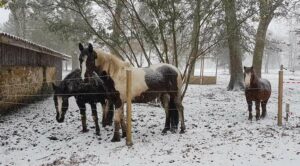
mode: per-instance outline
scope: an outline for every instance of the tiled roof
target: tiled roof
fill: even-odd
[[[50,55],[62,58],[62,59],[66,59],[66,60],[71,58],[71,57],[67,55],[54,50],[49,48],[32,42],[25,39],[23,39],[19,37],[14,36],[10,34],[2,32],[0,32],[0,43],[6,43],[4,44],[14,45],[18,47],[20,47],[28,49]]]

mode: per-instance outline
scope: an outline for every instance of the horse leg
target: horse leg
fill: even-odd
[[[114,126],[115,126],[113,138],[112,138],[111,142],[120,142],[120,135],[119,131],[120,129],[120,124],[122,109],[123,105],[123,103],[121,107],[116,109],[114,115]]]
[[[114,104],[111,102],[109,102],[109,109],[107,118],[108,122],[107,124],[110,126],[112,126],[114,114]]]
[[[265,100],[267,101],[263,101],[261,104],[262,110],[261,118],[265,118],[266,116],[266,107],[268,100]]]
[[[97,113],[96,104],[94,103],[90,103],[92,111],[92,115],[95,125],[96,131],[96,135],[100,135],[100,129],[98,121],[98,117]]]
[[[169,105],[169,100],[170,100],[168,95],[167,94],[163,94],[160,98],[162,105],[165,111],[166,116],[165,125],[165,126],[162,132],[164,134],[166,134],[169,129],[170,131],[170,120]]]
[[[169,113],[171,124],[171,130],[169,130],[173,133],[177,133],[176,132],[178,128],[178,122],[179,124],[178,112],[175,101],[175,97],[170,97],[169,104]]]
[[[175,104],[178,111],[179,117],[179,119],[181,123],[181,127],[180,134],[185,133],[185,128],[186,130],[184,119],[184,108],[182,104],[182,102],[180,98],[180,96],[177,96],[175,99]]]
[[[252,122],[252,116],[253,118],[252,113],[252,101],[247,101],[249,114],[248,120],[251,120]]]
[[[109,124],[107,124],[108,118],[108,109],[109,101],[107,100],[106,102],[102,104],[102,109],[103,113],[102,118],[102,127],[107,127],[105,126]]]
[[[121,121],[122,134],[122,138],[125,138],[126,136],[126,126],[124,114],[124,106],[122,106]]]
[[[259,120],[260,116],[260,101],[255,101],[256,113],[256,120]]]
[[[86,123],[86,110],[85,103],[83,103],[77,102],[78,106],[80,110],[82,125],[82,132],[88,132],[87,126]]]

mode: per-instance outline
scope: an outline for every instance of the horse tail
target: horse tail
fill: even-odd
[[[179,122],[179,117],[177,108],[175,102],[175,98],[171,96],[170,98],[169,105],[169,110],[170,118],[171,126],[175,127],[177,130]]]

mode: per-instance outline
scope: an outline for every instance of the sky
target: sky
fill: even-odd
[[[2,24],[8,20],[9,16],[9,10],[3,9],[5,8],[0,8],[0,24]]]

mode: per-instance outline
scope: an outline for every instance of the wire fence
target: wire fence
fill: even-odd
[[[83,82],[82,78],[69,78],[71,79],[57,80],[47,81],[32,83],[13,84],[5,85],[0,85],[0,87],[13,87],[25,85],[29,85],[34,86],[34,84],[47,83],[52,83],[65,81],[69,81],[82,80],[82,84]],[[14,94],[0,95],[2,98],[9,97],[29,97],[27,98],[34,97],[49,97],[54,95],[53,93],[44,93],[42,94]],[[109,95],[116,94],[120,93],[116,91],[114,92],[107,92],[87,93],[65,93],[55,94],[55,95],[60,96],[70,96],[89,95]],[[292,97],[292,95],[300,93],[300,92],[295,92],[293,88],[286,88],[286,86],[284,91],[285,97],[286,100],[283,101],[289,102]],[[25,103],[9,101],[0,101],[0,103],[7,104],[26,105],[34,105],[36,104],[30,103]],[[296,79],[285,80],[284,83],[286,85],[295,85],[299,83],[300,85],[300,80]],[[172,93],[179,92],[174,90],[175,91],[148,91],[142,92],[146,94],[149,93]],[[88,79],[93,79],[109,77],[110,76],[104,75],[106,76],[101,76],[85,77]],[[254,90],[261,90],[261,88],[246,88],[245,90],[249,91]],[[175,74],[171,74],[169,75],[173,75]]]

